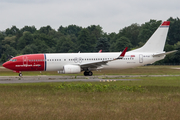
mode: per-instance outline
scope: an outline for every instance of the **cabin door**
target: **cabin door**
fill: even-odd
[[[28,60],[27,56],[24,56],[23,59],[23,65],[28,65]]]
[[[143,63],[143,55],[141,53],[139,56],[139,63]]]

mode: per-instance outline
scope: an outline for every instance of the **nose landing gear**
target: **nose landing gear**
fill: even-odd
[[[19,73],[19,77],[22,77],[24,75],[21,73]]]
[[[19,77],[22,77],[24,75],[20,72],[22,71],[12,71],[18,73],[19,73]]]

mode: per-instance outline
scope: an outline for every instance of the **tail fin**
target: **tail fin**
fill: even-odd
[[[162,23],[159,27],[149,39],[145,44],[145,45],[140,48],[139,48],[135,50],[132,51],[135,52],[155,52],[159,53],[163,52],[164,48],[167,35],[170,23],[170,21],[166,21]]]

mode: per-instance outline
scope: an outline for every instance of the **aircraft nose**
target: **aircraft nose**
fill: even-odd
[[[5,62],[2,66],[6,68],[9,68],[9,62]]]

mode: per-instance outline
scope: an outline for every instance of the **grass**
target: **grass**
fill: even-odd
[[[85,119],[89,120],[96,119],[101,119],[105,120],[114,119],[121,120],[128,119],[141,120],[148,119],[146,120],[159,119],[169,119],[174,120],[179,119],[180,115],[179,114],[180,107],[179,103],[180,99],[180,77],[142,77],[137,81],[127,81],[107,82],[99,83],[101,82],[86,83],[82,82],[60,83],[46,83],[12,84],[0,84],[0,120],[7,119],[19,120],[30,119],[41,119],[45,120],[52,119],[62,119],[66,120],[71,119]],[[99,91],[98,87],[110,86]],[[114,85],[119,89],[112,89]],[[63,86],[65,88],[60,88]]]
[[[26,119],[31,120],[38,119],[47,120],[51,119],[52,120],[56,119],[67,120],[80,120],[84,119],[89,120],[95,119],[106,120],[114,119],[112,120],[146,120],[178,120],[180,117],[179,110],[180,112],[180,76],[166,77],[148,77],[148,75],[160,74],[162,75],[167,74],[174,75],[178,75],[179,70],[170,68],[178,68],[178,66],[146,66],[136,68],[119,71],[112,71],[97,72],[97,75],[110,74],[118,74],[116,73],[131,75],[129,74],[138,75],[147,75],[147,77],[138,77],[132,79],[138,79],[140,80],[127,81],[105,82],[81,82],[47,83],[32,83],[10,84],[0,84],[0,120],[22,120]],[[4,71],[7,75],[12,73],[10,71]],[[33,72],[28,72],[31,73],[33,76]],[[46,74],[50,74],[50,72]]]

